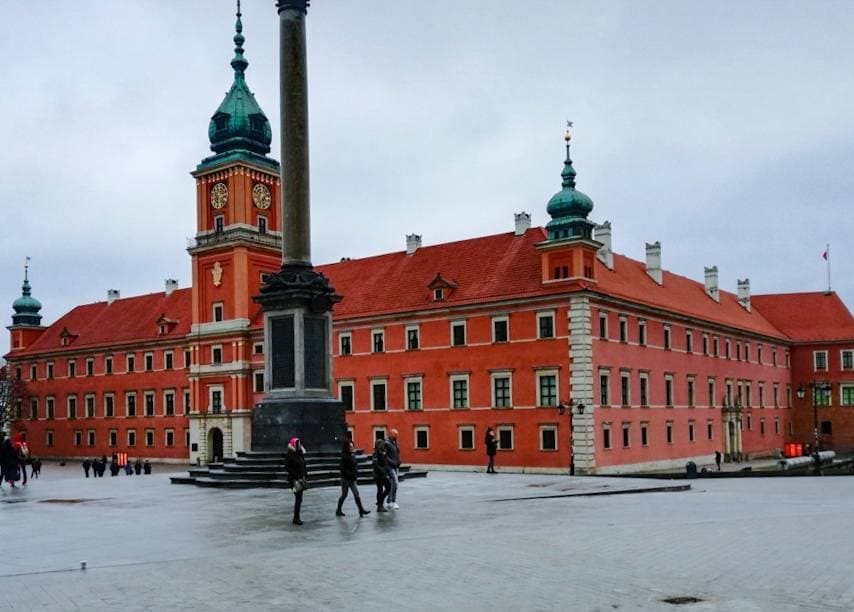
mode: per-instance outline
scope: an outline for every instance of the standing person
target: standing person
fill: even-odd
[[[125,465],[124,468],[125,474],[129,476],[134,474],[133,468],[129,460]]]
[[[150,475],[151,473],[152,468],[151,464],[148,459],[146,459],[143,465],[143,471],[145,475]]]
[[[377,488],[376,500],[377,504],[377,512],[386,512],[384,502],[389,492],[390,484],[388,474],[388,462],[386,452],[386,445],[384,440],[380,439],[375,441],[374,452],[372,456],[374,480]]]
[[[721,471],[721,467],[722,455],[720,451],[716,451],[715,454],[715,461],[717,469],[717,471]]]
[[[488,459],[488,463],[486,473],[496,473],[494,466],[495,457],[497,450],[497,442],[494,430],[492,427],[488,427],[485,436],[485,442],[486,452]]]
[[[115,477],[119,474],[120,468],[114,454],[114,457],[110,464],[110,469],[111,477]]]
[[[11,440],[7,438],[3,442],[0,448],[0,465],[2,465],[2,479],[10,484],[10,488],[15,488],[15,482],[19,479],[18,470],[18,457]]]
[[[33,458],[31,464],[31,478],[38,479],[41,469],[41,460],[38,458]]]
[[[17,433],[12,436],[13,445],[18,461],[18,471],[23,480],[22,485],[27,486],[27,477],[26,466],[29,459],[29,452],[24,433]]]
[[[298,438],[295,437],[290,439],[286,456],[285,466],[290,484],[295,497],[293,520],[293,524],[298,525],[303,525],[300,516],[303,495],[304,491],[307,485],[307,475],[304,454],[305,450]]]
[[[88,457],[83,460],[82,465],[85,475],[86,478],[89,478],[89,473],[92,463],[91,461]]]
[[[140,475],[142,472],[142,461],[138,457],[134,465],[134,470],[136,475]]]
[[[386,453],[388,464],[389,491],[387,500],[386,507],[392,509],[399,509],[396,498],[399,482],[400,453],[398,443],[398,431],[395,429],[391,429],[386,444]]]
[[[99,477],[104,477],[104,475],[108,465],[106,456],[102,455],[100,462],[99,475]]]
[[[353,442],[347,439],[342,446],[340,465],[339,463],[340,474],[341,494],[339,498],[336,512],[336,516],[343,517],[342,507],[349,491],[353,492],[354,499],[358,509],[360,517],[370,514],[370,510],[365,510],[362,504],[357,486],[358,470],[358,465],[355,457],[353,454]]]

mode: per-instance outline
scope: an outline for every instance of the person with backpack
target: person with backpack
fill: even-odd
[[[341,517],[346,516],[342,510],[343,503],[351,490],[358,509],[360,518],[371,513],[369,510],[365,510],[362,504],[357,486],[358,470],[358,464],[356,458],[353,453],[353,442],[347,439],[343,444],[341,454],[341,458],[339,466],[340,475],[341,493],[339,498],[336,512],[336,516]]]

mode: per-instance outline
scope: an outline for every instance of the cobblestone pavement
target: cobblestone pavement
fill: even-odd
[[[851,477],[695,480],[692,491],[627,495],[500,501],[494,499],[568,494],[658,485],[660,481],[505,474],[439,473],[401,484],[398,511],[358,520],[352,500],[345,503],[346,519],[333,517],[337,490],[322,489],[306,491],[302,528],[290,524],[292,497],[289,491],[245,490],[222,491],[170,485],[161,465],[154,476],[84,479],[77,469],[47,466],[44,477],[22,490],[0,490],[0,610],[211,610],[324,609],[465,610],[730,610],[735,611],[854,610],[854,481]],[[694,596],[704,601],[675,607],[660,600],[673,596]],[[370,500],[373,487],[362,487],[364,499]]]

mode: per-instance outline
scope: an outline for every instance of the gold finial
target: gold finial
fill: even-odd
[[[570,130],[573,126],[573,122],[571,121],[567,121],[566,123],[567,125],[564,137],[565,141],[568,142],[571,140],[571,134]]]

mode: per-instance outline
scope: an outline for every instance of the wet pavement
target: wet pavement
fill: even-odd
[[[169,484],[167,471],[178,471],[174,466],[156,466],[152,476],[83,479],[81,468],[46,465],[42,478],[24,489],[0,491],[0,610],[266,610],[270,609],[519,610],[854,610],[854,537],[854,479],[847,477],[692,481],[690,491],[618,495],[584,495],[666,485],[661,481],[531,475],[433,472],[427,478],[401,483],[398,511],[359,519],[351,498],[345,504],[346,519],[334,517],[336,489],[306,491],[302,527],[291,525],[292,493],[281,490],[215,490]],[[662,601],[671,597],[695,598],[701,601],[678,606]],[[372,496],[374,487],[361,486],[366,503]]]

